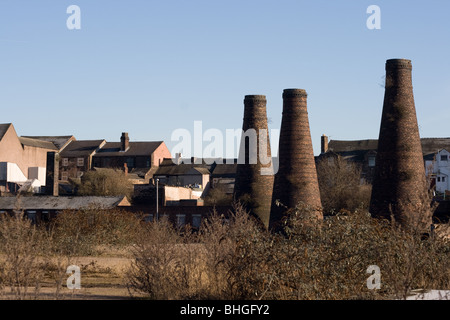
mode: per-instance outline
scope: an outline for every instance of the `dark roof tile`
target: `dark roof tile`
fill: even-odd
[[[124,151],[120,151],[121,149],[121,142],[107,142],[93,157],[109,157],[132,156],[150,156],[164,141],[153,141],[151,142],[130,142],[128,150]]]
[[[100,148],[103,143],[105,143],[105,140],[77,140],[70,142],[68,146],[61,151],[61,157],[73,157],[88,156],[90,155]]]

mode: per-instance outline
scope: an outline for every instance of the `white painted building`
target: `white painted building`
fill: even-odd
[[[450,191],[450,178],[449,180],[450,173],[450,152],[445,149],[441,149],[440,151],[436,153],[433,160],[430,159],[425,161],[426,171],[426,175],[432,178],[435,184],[436,188],[436,192],[441,193],[445,193],[445,191]]]
[[[28,168],[28,174],[29,178],[25,175],[16,163],[6,162],[0,162],[0,180],[5,184],[11,183],[19,186],[20,187],[25,187],[29,191],[31,187],[32,192],[41,192],[41,187],[45,186],[46,174],[46,168],[36,167],[32,167]]]

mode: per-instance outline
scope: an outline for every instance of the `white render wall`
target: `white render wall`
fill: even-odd
[[[17,165],[18,164],[7,162],[0,162],[0,180],[3,180],[8,182],[17,183],[23,183],[29,179],[23,174],[23,173]]]
[[[45,186],[46,182],[46,168],[40,167],[30,167],[28,170],[28,178],[31,179],[35,179],[39,181],[41,186]]]
[[[426,164],[427,176],[432,169],[432,173],[436,176],[436,192],[444,193],[446,190],[450,190],[450,152],[445,149],[443,149],[436,154],[436,161],[426,161]],[[442,160],[443,157],[448,160]]]

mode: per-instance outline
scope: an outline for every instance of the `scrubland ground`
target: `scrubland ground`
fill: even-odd
[[[143,223],[141,217],[122,212],[92,209],[77,213],[67,212],[59,215],[53,225],[43,228],[35,227],[25,218],[4,216],[0,219],[0,299],[116,299],[195,300],[202,299],[255,300],[300,300],[393,299],[407,299],[418,290],[450,290],[450,231],[448,223],[437,225],[434,234],[425,235],[419,232],[402,230],[395,222],[375,220],[364,210],[344,211],[321,221],[304,221],[302,212],[310,208],[299,206],[289,211],[284,222],[283,233],[273,234],[262,229],[259,223],[238,204],[228,218],[214,214],[202,223],[201,230],[177,229],[167,220]],[[67,266],[79,266],[81,289],[67,289]],[[378,265],[380,272],[380,289],[368,288],[368,266]]]

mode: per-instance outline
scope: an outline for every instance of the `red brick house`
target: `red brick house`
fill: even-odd
[[[60,152],[59,175],[61,181],[68,181],[69,178],[81,178],[84,172],[86,172],[92,168],[92,160],[94,155],[106,144],[106,140],[74,140],[65,148]]]
[[[130,142],[128,133],[122,133],[121,140],[120,142],[107,142],[94,154],[92,161],[92,167],[105,168],[118,168],[126,170],[129,174],[136,174],[147,182],[152,176],[164,158],[171,158],[171,154],[166,145],[163,141]]]

